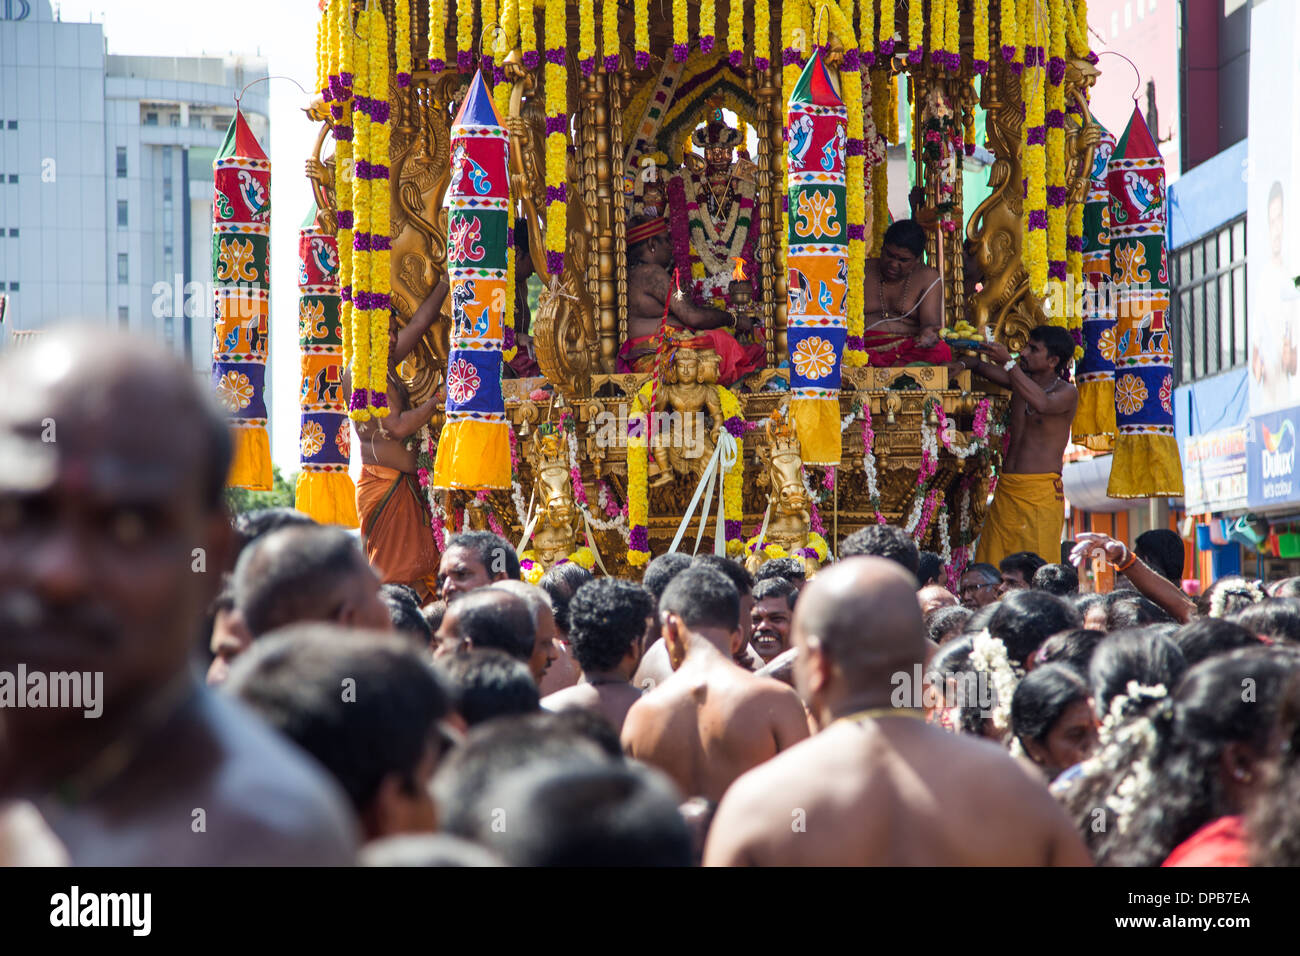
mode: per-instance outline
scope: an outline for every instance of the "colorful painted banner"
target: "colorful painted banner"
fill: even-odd
[[[272,489],[272,469],[267,428],[267,412],[263,396],[268,348],[269,315],[270,163],[238,108],[213,164],[214,176],[212,267],[214,306],[212,381],[218,399],[229,414],[234,457],[227,480],[228,486],[268,491]]]
[[[1127,128],[1114,149],[1107,175],[1110,198],[1111,239],[1110,250],[1111,278],[1115,288],[1115,399],[1117,435],[1108,491],[1110,497],[1125,498],[1183,495],[1184,487],[1173,422],[1172,346],[1167,319],[1169,304],[1164,161],[1136,105]]]
[[[1073,441],[1097,452],[1112,451],[1116,432],[1114,392],[1115,370],[1115,314],[1111,282],[1110,247],[1110,196],[1107,176],[1116,141],[1113,135],[1101,127],[1101,138],[1095,149],[1089,187],[1083,211],[1083,291],[1082,327],[1084,342],[1084,355],[1075,370],[1080,402],[1073,426]]]
[[[806,464],[839,465],[841,454],[839,402],[843,352],[847,335],[848,251],[846,180],[847,110],[832,85],[818,48],[800,75],[787,104],[787,125],[789,132],[787,173],[788,219],[788,350],[790,358],[791,415]]]
[[[511,482],[509,435],[501,383],[504,327],[514,303],[506,294],[508,245],[513,231],[508,185],[508,134],[480,73],[476,73],[450,132],[451,178],[445,203],[448,210],[448,268],[453,318],[446,378],[446,419],[438,444],[433,479],[434,488],[510,488]]]
[[[299,337],[302,378],[300,393],[301,418],[300,439],[301,468],[295,491],[295,506],[321,524],[336,524],[351,528],[358,525],[354,486],[349,474],[351,427],[342,388],[342,331],[340,307],[338,239],[317,226],[314,209],[299,234]]]

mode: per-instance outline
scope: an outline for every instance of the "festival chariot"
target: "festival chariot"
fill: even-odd
[[[926,260],[941,272],[946,335],[995,338],[1016,350],[1039,323],[1079,326],[1079,315],[1046,305],[1049,280],[1081,277],[1081,215],[1097,140],[1087,95],[1098,74],[1087,44],[1085,4],[1074,0],[842,0],[326,0],[318,33],[319,95],[308,112],[322,126],[308,170],[319,212],[308,232],[337,246],[343,367],[352,371],[352,419],[382,416],[389,306],[404,324],[442,279],[452,287],[441,315],[399,370],[415,404],[443,397],[422,441],[421,480],[428,494],[435,537],[467,527],[495,529],[520,544],[530,576],[563,559],[626,576],[668,549],[728,553],[752,564],[789,553],[818,565],[846,534],[875,522],[898,524],[943,558],[954,587],[979,532],[1002,453],[1009,394],[940,364],[876,367],[863,343],[865,262],[878,254],[890,217],[887,151],[899,138],[899,110],[909,110],[914,217],[927,228]],[[724,333],[759,361],[735,381],[720,382],[718,350],[662,327],[639,363],[626,363],[632,240],[661,218],[673,248],[672,293],[744,318]],[[977,111],[983,111],[991,194],[973,210],[963,206],[961,160],[974,144]],[[525,324],[539,374],[513,374]],[[678,442],[654,427],[657,416],[694,432]],[[525,319],[527,272],[542,292]]]

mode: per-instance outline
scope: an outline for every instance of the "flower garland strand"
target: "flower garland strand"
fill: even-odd
[[[858,9],[858,46],[860,53],[860,68],[865,69],[874,65],[876,61],[875,42],[875,0],[859,0]]]
[[[1048,75],[1045,116],[1047,131],[1046,150],[1047,172],[1046,177],[1048,278],[1064,283],[1067,278],[1066,250],[1067,192],[1065,181],[1065,98],[1064,78],[1066,67],[1065,0],[1050,0],[1050,19]],[[1053,325],[1068,326],[1070,310],[1060,309],[1049,320]]]
[[[700,52],[707,54],[712,53],[716,44],[716,11],[715,0],[700,0],[699,17]]]
[[[755,68],[757,72],[764,73],[769,69],[771,52],[770,29],[770,11],[769,0],[755,0],[754,7],[755,26],[754,30]]]
[[[546,201],[547,213],[545,242],[547,271],[554,281],[563,273],[567,225],[567,159],[569,110],[565,64],[565,0],[545,0],[545,37],[546,49],[545,90],[546,134],[545,147]]]
[[[503,75],[495,60],[494,53],[496,42],[495,35],[489,43],[489,37],[497,32],[495,28],[498,23],[496,0],[479,0],[479,20],[481,49],[479,59],[479,68],[483,71],[485,80],[490,89]]]
[[[352,292],[354,278],[353,247],[354,205],[353,201],[354,141],[352,90],[354,79],[354,35],[349,3],[345,0],[332,0],[337,23],[333,32],[338,44],[337,62],[338,66],[337,87],[332,86],[333,102],[331,109],[336,147],[337,246],[340,260],[339,278],[340,286],[340,314],[342,330],[343,366],[352,369],[354,345],[352,338],[353,311]]]
[[[529,71],[535,70],[541,64],[541,57],[536,36],[536,29],[534,0],[519,0],[519,41],[522,52],[522,60],[524,68]]]
[[[395,0],[395,24],[394,43],[396,62],[396,80],[398,88],[406,89],[410,85],[412,66],[411,0]]]
[[[428,58],[427,65],[430,72],[436,75],[446,69],[446,28],[447,0],[429,0],[428,15]]]
[[[635,69],[639,71],[647,69],[650,64],[649,41],[649,23],[648,0],[635,0],[634,7],[634,22],[635,44],[634,63]]]
[[[744,58],[744,5],[743,0],[730,0],[728,10],[727,31],[728,63],[734,69],[738,69],[742,66]]]
[[[1014,73],[1019,74],[1021,61],[1019,55],[1019,30],[1017,22],[1017,0],[1000,0],[999,7],[1000,12],[999,31],[1000,52],[1004,62],[1010,64]]]
[[[594,0],[579,0],[578,7],[579,14],[578,31],[578,60],[583,76],[588,77],[595,71],[596,62],[595,21],[595,5]]]
[[[653,381],[638,393],[628,423],[627,458],[627,477],[629,539],[626,560],[631,567],[643,566],[650,558],[648,540],[648,475],[649,393]]]
[[[880,57],[887,61],[893,56],[896,44],[895,3],[890,0],[883,0],[880,4],[879,30],[878,35],[879,40],[878,49]]]
[[[1022,31],[1025,68],[1021,76],[1022,93],[1026,109],[1022,140],[1022,151],[1027,182],[1023,224],[1024,236],[1024,258],[1032,293],[1039,297],[1045,296],[1048,273],[1047,251],[1046,130],[1045,104],[1046,96],[1046,75],[1043,48],[1035,42],[1039,36],[1037,19],[1026,16]]]
[[[863,422],[862,430],[864,447],[863,468],[871,507],[875,513],[877,524],[883,525],[887,523],[881,509],[882,505],[877,473],[876,458],[874,451],[874,434],[869,402],[863,401],[859,407]]]
[[[975,3],[972,8],[973,40],[972,65],[975,73],[981,76],[986,76],[990,65],[990,54],[989,11],[988,3]]]
[[[947,68],[945,21],[947,6],[945,0],[931,0],[929,24],[930,63],[932,67]],[[915,0],[911,0],[911,6],[921,6]]]
[[[498,28],[495,32],[493,51],[493,72],[495,77],[492,92],[493,100],[499,114],[505,118],[509,113],[509,105],[513,83],[507,79],[503,68],[499,64],[504,64],[506,59],[516,44],[519,25],[519,0],[503,0],[500,8]],[[512,246],[513,230],[513,222],[507,229],[507,245]],[[507,301],[513,302],[513,286],[507,289]],[[507,361],[513,356],[506,356]]]
[[[673,0],[672,10],[673,24],[673,36],[672,57],[675,62],[684,62],[689,54],[688,31],[688,7],[687,0]]]
[[[618,23],[618,5],[617,0],[601,0],[602,24],[602,42],[603,64],[604,70],[608,73],[617,72],[619,65],[620,51],[620,41]]]
[[[456,63],[460,73],[469,73],[473,65],[473,52],[474,0],[457,0]]]
[[[387,395],[388,354],[391,295],[391,208],[389,200],[390,111],[389,84],[388,28],[383,9],[376,3],[371,12],[367,44],[370,58],[370,93],[368,101],[362,108],[370,110],[370,148],[364,166],[358,166],[356,176],[370,180],[371,230],[367,238],[370,251],[369,299],[364,303],[370,314],[370,403],[372,416],[382,418],[389,414]],[[354,236],[354,250],[358,240]]]
[[[840,74],[847,112],[846,175],[848,256],[848,292],[846,312],[847,337],[842,362],[849,366],[867,365],[868,359],[863,340],[865,305],[864,295],[866,248],[866,195],[868,188],[865,171],[866,154],[863,79],[859,48],[851,47],[846,51]],[[864,0],[864,6],[870,7],[872,0]]]
[[[370,89],[369,52],[369,11],[364,9],[358,15],[352,52],[354,59],[354,96],[352,113],[355,157],[351,185],[354,226],[351,238],[351,257],[352,345],[350,417],[356,421],[368,421],[371,416],[369,401],[372,339],[369,329],[369,294],[372,256],[369,252],[369,237],[373,231],[370,179],[359,175],[371,154],[371,118],[367,109]]]
[[[949,72],[956,72],[960,70],[961,57],[960,52],[960,13],[958,0],[946,0],[947,6],[945,13],[945,29],[946,35],[945,42],[946,66]],[[973,7],[979,7],[977,2]]]
[[[914,66],[921,63],[924,55],[924,3],[920,0],[909,0],[908,9],[908,35],[907,39],[909,46],[907,58],[907,63]],[[883,1],[888,4],[888,0]]]

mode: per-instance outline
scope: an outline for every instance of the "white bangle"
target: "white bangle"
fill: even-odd
[[[1018,363],[1018,357],[1012,356],[1003,366],[1004,370],[1011,371]]]

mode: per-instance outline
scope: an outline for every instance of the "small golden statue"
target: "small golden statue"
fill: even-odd
[[[532,540],[537,560],[545,569],[570,555],[577,548],[577,534],[581,518],[574,498],[568,458],[568,449],[561,432],[539,430],[534,436],[529,455],[534,475],[534,495],[538,503],[539,513]]]
[[[659,475],[648,483],[653,487],[669,484],[676,475],[692,475],[698,479],[703,473],[713,453],[723,421],[721,406],[716,387],[720,360],[714,350],[678,347],[656,393],[649,421],[649,443]]]

